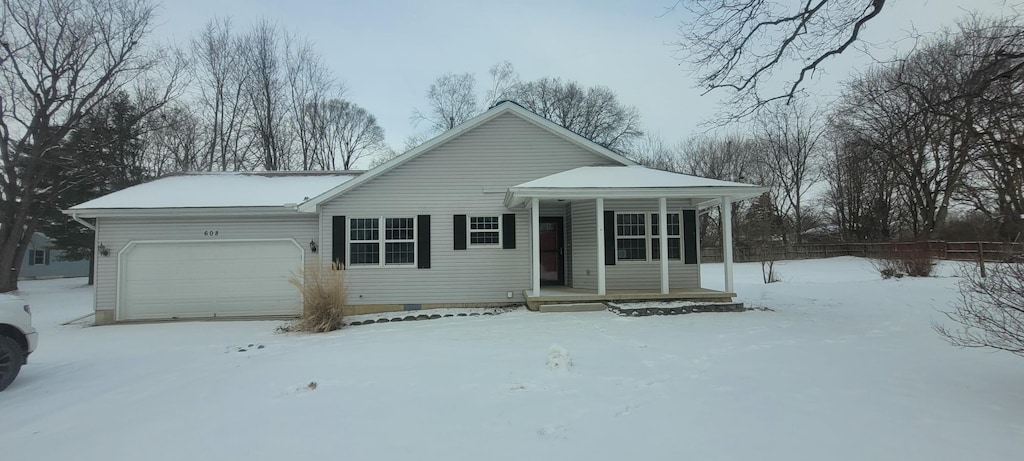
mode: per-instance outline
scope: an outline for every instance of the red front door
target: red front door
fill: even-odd
[[[539,223],[541,284],[560,285],[564,284],[564,256],[563,233],[563,217],[541,217]]]

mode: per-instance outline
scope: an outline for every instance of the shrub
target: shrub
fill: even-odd
[[[336,330],[343,326],[343,311],[346,304],[346,291],[344,285],[344,269],[334,264],[323,265],[316,263],[310,263],[288,280],[301,291],[303,299],[303,315],[291,326],[290,330],[320,333]]]
[[[930,277],[936,261],[927,249],[916,248],[902,251],[894,250],[880,257],[874,258],[871,261],[874,267],[884,279],[895,278],[900,278],[904,276],[917,277]]]
[[[983,347],[1007,351],[1024,357],[1024,263],[991,264],[986,277],[969,265],[965,265],[961,268],[959,288],[961,297],[953,306],[955,310],[944,313],[948,318],[959,324],[960,328],[952,329],[937,324],[933,327],[953,345],[963,347]]]

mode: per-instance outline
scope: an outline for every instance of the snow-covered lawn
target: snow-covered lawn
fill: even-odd
[[[835,259],[779,263],[783,283],[762,285],[757,264],[737,265],[737,288],[743,302],[775,311],[628,318],[604,312],[542,314],[520,311],[499,315],[357,326],[326,335],[274,334],[278,322],[202,322],[91,327],[58,324],[90,311],[91,293],[81,279],[22,283],[41,331],[40,347],[17,381],[0,396],[0,458],[8,460],[483,460],[1018,460],[1024,454],[1024,360],[1005,353],[955,349],[942,341],[930,327],[955,295],[955,278],[880,280],[863,259]],[[705,286],[721,287],[721,265],[704,267]],[[940,272],[950,274],[953,265],[944,263]]]

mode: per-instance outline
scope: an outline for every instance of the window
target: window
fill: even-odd
[[[29,250],[32,252],[31,256],[32,264],[30,265],[46,265],[46,252],[49,250]]]
[[[351,265],[410,265],[415,264],[415,236],[415,218],[382,218],[351,218],[349,225],[349,260]]]
[[[488,246],[496,246],[500,244],[500,221],[498,216],[487,216],[483,217],[469,217],[469,240],[470,246],[475,246],[479,247]]]
[[[414,218],[385,218],[385,264],[390,265],[411,264],[415,264],[415,229]]]
[[[650,261],[660,260],[660,237],[659,213],[651,213],[648,220],[648,213],[621,213],[616,215],[615,229],[616,243],[616,257],[618,261]],[[668,213],[666,230],[668,238],[668,260],[682,260],[681,239],[681,215],[677,213]]]
[[[667,214],[668,260],[681,260],[681,236],[680,214],[672,213]],[[655,213],[651,215],[651,234],[652,260],[660,260],[660,229],[658,224],[659,214]]]
[[[616,256],[618,261],[647,261],[647,232],[644,214],[636,213],[616,214]]]
[[[353,218],[350,224],[350,256],[349,260],[352,265],[369,264],[379,264],[380,259],[379,226],[379,219]]]

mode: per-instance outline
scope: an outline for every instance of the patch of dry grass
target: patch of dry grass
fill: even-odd
[[[346,292],[344,282],[344,269],[334,264],[321,264],[317,262],[307,264],[298,274],[290,278],[289,282],[301,291],[303,299],[303,315],[291,326],[290,330],[319,333],[336,330],[342,327],[344,318],[343,310],[346,305]]]

